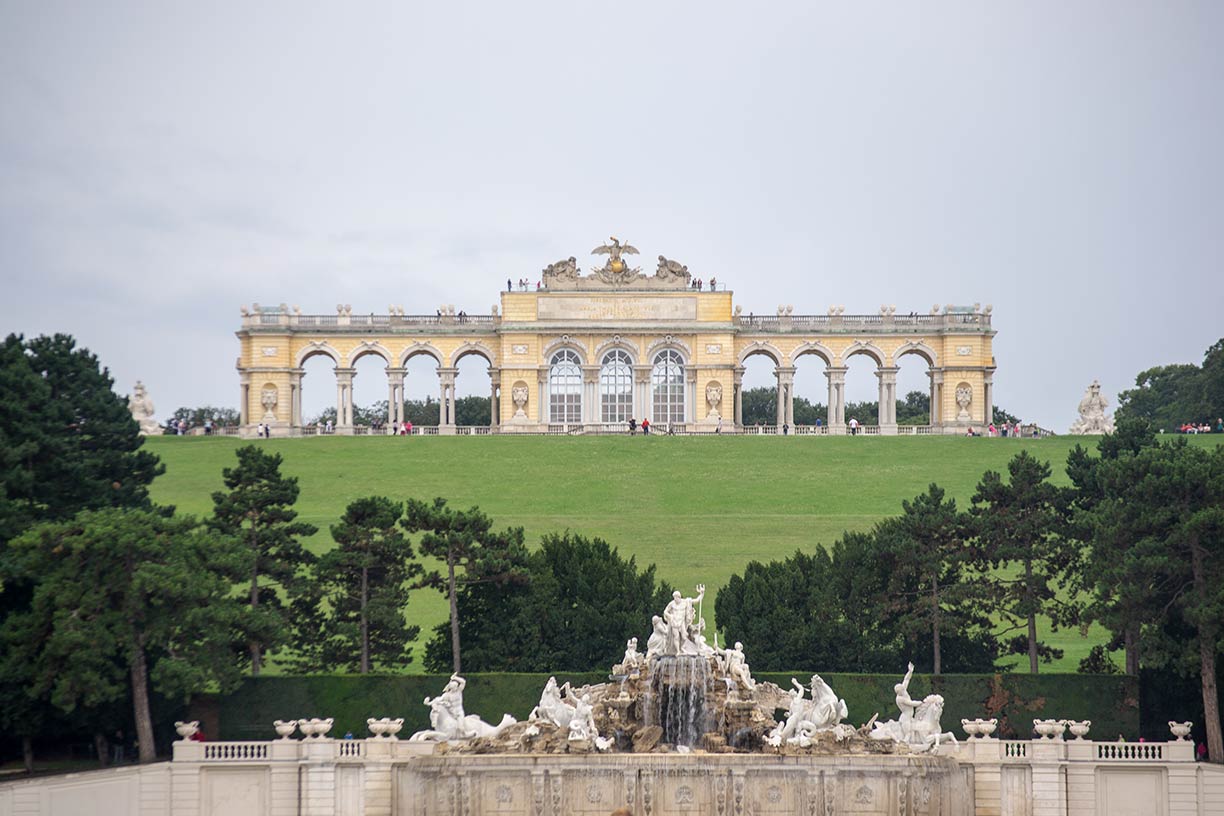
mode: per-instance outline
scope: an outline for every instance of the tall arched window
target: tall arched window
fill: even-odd
[[[550,361],[549,384],[550,422],[579,424],[581,420],[581,403],[582,377],[579,357],[573,350],[563,349],[555,354]]]
[[[683,359],[677,351],[668,349],[661,352],[654,358],[652,377],[653,422],[656,424],[684,423],[685,419],[685,408]]]
[[[632,391],[633,383],[631,359],[625,351],[616,348],[603,357],[600,373],[600,389],[601,421],[605,423],[618,423],[627,422],[632,415],[633,403]]]

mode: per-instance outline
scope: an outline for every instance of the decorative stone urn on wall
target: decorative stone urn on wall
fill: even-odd
[[[955,398],[959,409],[957,420],[961,422],[967,422],[971,419],[969,411],[969,407],[972,401],[972,387],[966,383],[960,383],[955,390]]]
[[[513,384],[511,391],[511,398],[516,410],[512,420],[522,422],[528,419],[525,410],[528,403],[529,395],[529,387],[524,381],[518,381]]]
[[[275,422],[277,418],[275,412],[278,402],[278,390],[275,385],[269,384],[263,387],[261,394],[261,404],[265,410],[262,422]]]
[[[714,381],[707,384],[705,391],[705,396],[709,407],[707,419],[712,420],[716,420],[720,418],[719,407],[721,402],[723,390],[720,383]]]

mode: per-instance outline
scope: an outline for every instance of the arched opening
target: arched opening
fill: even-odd
[[[491,373],[492,362],[484,352],[478,349],[468,349],[459,353],[455,361],[456,372],[454,417],[456,426],[466,426],[485,427],[496,423],[493,414],[496,395],[494,389]]]
[[[931,373],[934,362],[930,352],[920,347],[905,347],[894,356],[894,363],[897,367],[896,388],[897,398],[896,417],[898,426],[932,425],[937,422],[933,409],[933,388]]]
[[[816,426],[827,427],[829,420],[828,404],[829,400],[829,380],[825,373],[831,360],[824,351],[810,348],[805,349],[801,348],[796,352],[793,362],[795,370],[793,386],[793,417],[795,426]]]
[[[336,368],[338,367],[336,359],[327,351],[317,350],[306,354],[298,364],[302,372],[298,386],[299,415],[296,419],[298,424],[307,428],[325,429],[329,420],[334,428],[337,421],[336,409],[338,401]]]
[[[861,426],[869,425],[874,426],[879,424],[879,379],[876,374],[882,362],[875,352],[860,346],[849,351],[842,361],[846,368],[845,383],[845,420],[849,425],[853,419]]]
[[[404,360],[402,367],[404,372],[402,421],[410,422],[414,427],[434,427],[439,424],[440,414],[440,383],[438,370],[441,362],[429,351],[417,350],[409,353]]]
[[[548,383],[549,411],[549,419],[550,423],[579,424],[582,420],[582,380],[581,361],[577,353],[569,349],[562,349],[554,354],[550,360],[550,367]]]
[[[652,411],[651,417],[654,424],[681,424],[685,422],[685,384],[683,359],[679,352],[673,349],[664,349],[654,357],[651,377]]]
[[[359,353],[352,362],[353,373],[352,396],[353,426],[359,433],[384,431],[388,420],[388,379],[386,370],[389,366],[388,360],[379,351],[367,350]]]
[[[741,358],[740,366],[744,369],[741,384],[739,422],[742,427],[751,429],[760,426],[774,426],[777,418],[777,382],[776,373],[779,363],[778,359],[772,351],[765,349],[756,349],[750,351]]]
[[[613,349],[602,357],[599,379],[600,423],[626,423],[633,416],[633,383],[632,358],[624,349]]]

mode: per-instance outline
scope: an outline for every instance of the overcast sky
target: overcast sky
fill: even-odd
[[[101,356],[124,393],[141,377],[163,416],[181,405],[237,405],[236,338],[241,304],[298,304],[308,313],[334,312],[336,302],[382,314],[392,302],[419,314],[446,303],[487,314],[506,278],[535,278],[549,261],[585,253],[612,234],[729,284],[746,312],[768,313],[787,302],[801,315],[844,303],[848,313],[876,313],[882,303],[923,314],[935,303],[994,304],[997,403],[1026,419],[1065,431],[1086,385],[1098,377],[1111,400],[1145,367],[1195,361],[1224,331],[1224,2],[734,3],[106,3],[0,2],[0,329],[31,334],[68,331]],[[316,365],[306,377],[307,412],[335,398],[330,375]],[[815,358],[800,366],[796,393],[825,401],[825,382]],[[854,358],[849,398],[875,398],[875,379],[865,358]],[[358,402],[386,397],[385,378],[370,364],[358,375]],[[489,380],[475,362],[461,371],[459,393],[486,394]],[[926,387],[917,357],[904,362],[899,391]],[[410,371],[410,398],[437,391],[422,367]],[[772,383],[765,358],[754,358],[748,385]]]

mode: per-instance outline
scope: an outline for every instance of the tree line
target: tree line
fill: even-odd
[[[772,425],[776,422],[777,390],[770,387],[757,387],[744,390],[742,396],[742,418],[745,425]],[[902,425],[927,425],[930,420],[930,396],[926,392],[914,390],[907,393],[904,398],[897,401],[896,408],[897,424]],[[793,396],[794,421],[796,425],[827,424],[827,408],[823,403],[810,401],[802,396]],[[874,424],[879,420],[878,401],[851,402],[846,403],[845,419],[856,418],[863,424]],[[1019,419],[999,407],[994,407],[995,422],[1018,423]]]
[[[1224,339],[1220,339],[1205,351],[1202,365],[1186,364],[1174,364],[1154,367],[1140,372],[1136,377],[1136,388],[1119,393],[1119,404],[1116,417],[1140,419],[1163,431],[1173,431],[1185,423],[1207,424],[1215,428],[1224,413]]]

